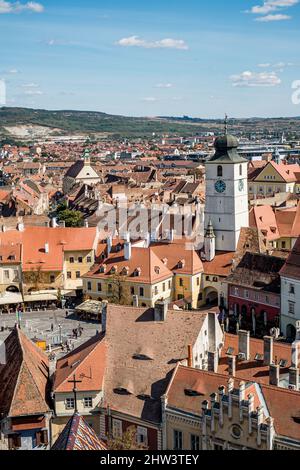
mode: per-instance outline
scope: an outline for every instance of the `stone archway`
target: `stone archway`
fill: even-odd
[[[205,289],[204,293],[205,295],[205,299],[206,305],[211,306],[218,306],[218,298],[219,300],[218,291],[215,289],[210,287],[210,288]]]

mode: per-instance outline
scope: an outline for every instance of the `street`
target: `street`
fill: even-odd
[[[52,337],[56,343],[61,341],[65,343],[67,339],[74,348],[79,346],[95,335],[97,331],[101,331],[101,325],[97,322],[90,321],[90,322],[78,320],[75,314],[71,312],[66,319],[65,310],[56,310],[54,311],[45,311],[22,313],[21,320],[21,328],[30,339],[35,338],[46,341],[48,346],[51,342]],[[11,314],[9,315],[0,315],[0,330],[4,327],[4,331],[0,331],[0,336],[0,341],[4,341],[10,333],[16,322],[16,314]],[[72,331],[80,326],[83,330],[81,336],[75,338]]]

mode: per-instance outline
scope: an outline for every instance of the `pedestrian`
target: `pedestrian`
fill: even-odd
[[[54,329],[54,326],[52,322],[51,326],[51,330],[53,333]]]
[[[65,315],[67,319],[68,317],[68,310],[66,310]]]

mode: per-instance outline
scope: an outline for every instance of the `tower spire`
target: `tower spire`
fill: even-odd
[[[226,112],[225,117],[224,123],[225,129],[225,135],[228,135],[228,116]]]

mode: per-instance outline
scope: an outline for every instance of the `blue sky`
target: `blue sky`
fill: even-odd
[[[269,116],[300,116],[300,106],[292,103],[292,82],[300,79],[300,0],[294,0],[172,0],[41,0],[37,2],[0,0],[0,77],[7,81],[7,105],[54,109],[74,109],[103,111],[108,113],[139,116],[172,115],[187,115],[201,117],[222,117],[225,112],[234,117]]]

